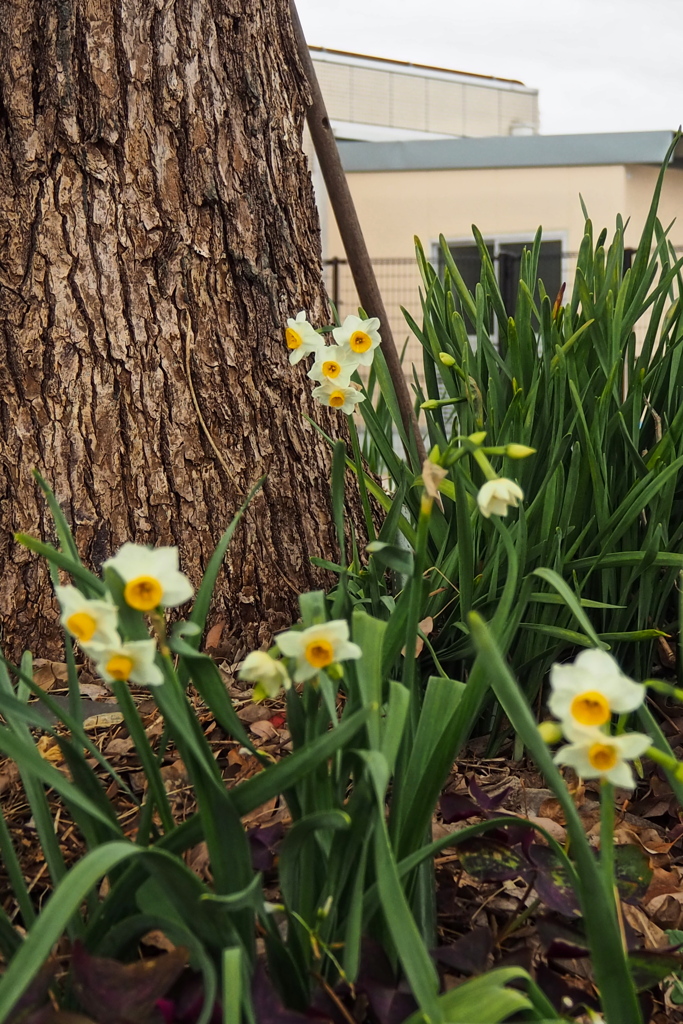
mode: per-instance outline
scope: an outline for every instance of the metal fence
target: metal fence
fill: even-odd
[[[420,293],[422,284],[416,258],[375,258],[372,263],[397,348],[401,353],[405,345],[404,363],[407,377],[412,380],[412,363],[416,366],[421,376],[422,360],[421,346],[412,333],[402,310],[406,310],[420,326],[422,319]],[[342,320],[349,314],[357,314],[359,301],[347,259],[334,258],[324,261],[324,281],[328,296],[335,305]],[[512,313],[519,275],[520,256],[501,252],[492,256],[503,295],[507,297],[507,303]],[[457,264],[467,283],[474,289],[474,281],[479,280],[480,262],[478,257],[464,254],[458,256]],[[568,289],[573,285],[573,270],[575,263],[575,254],[562,254],[555,276],[558,282],[566,280]],[[368,310],[370,316],[374,311]]]
[[[372,262],[393,335],[399,352],[406,346],[404,361],[407,377],[412,380],[412,364],[416,366],[421,376],[422,360],[421,347],[411,332],[403,312],[402,306],[420,326],[422,321],[420,294],[422,284],[416,260],[412,258],[375,258]],[[348,314],[357,313],[359,301],[347,259],[332,258],[324,261],[324,280],[328,296],[334,303],[342,320]],[[521,258],[521,246],[506,246],[502,243],[491,254],[506,307],[512,314],[516,298]],[[558,252],[544,256],[543,267],[539,266],[539,273],[549,294],[554,298],[562,283],[566,284],[565,303],[573,288],[577,253]],[[470,248],[462,247],[455,255],[458,268],[472,291],[480,273],[481,265],[479,257]],[[625,268],[631,265],[634,252],[630,249],[625,249]],[[637,337],[644,333],[645,323],[636,326]],[[436,261],[434,269],[443,270]]]

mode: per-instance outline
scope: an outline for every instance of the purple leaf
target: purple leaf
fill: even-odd
[[[493,811],[498,809],[511,789],[511,787],[507,787],[493,794],[489,794],[481,788],[475,776],[471,776],[467,783],[471,794],[481,809],[485,811]]]
[[[443,822],[447,824],[464,820],[471,817],[479,815],[479,809],[470,797],[462,794],[449,793],[445,793],[441,796],[440,803],[440,809]]]
[[[447,946],[442,946],[433,951],[432,955],[437,962],[452,968],[461,973],[476,975],[483,973],[486,968],[489,956],[493,948],[493,935],[489,926],[480,926],[473,929],[468,933]]]
[[[6,1024],[29,1024],[39,1024],[46,1007],[51,1009],[48,999],[48,993],[58,966],[57,962],[51,959],[44,963],[24,993],[11,1010]]]
[[[257,1024],[310,1024],[311,1017],[293,1010],[286,1009],[281,1002],[263,966],[259,965],[255,970],[252,981],[252,1002]]]
[[[118,1024],[122,1021],[146,1024],[154,1011],[156,1002],[166,994],[182,973],[188,958],[188,951],[181,946],[155,957],[126,964],[110,959],[91,955],[80,942],[75,941],[72,953],[72,972],[75,991],[83,1009],[101,1024]]]
[[[499,881],[521,877],[527,879],[531,877],[532,873],[527,862],[520,853],[497,840],[486,837],[478,837],[458,845],[457,852],[461,865],[467,873],[478,879]]]
[[[638,903],[649,887],[653,874],[649,856],[639,847],[631,844],[627,844],[614,847],[614,868],[616,885],[621,898],[627,903]]]
[[[249,842],[253,869],[258,872],[268,872],[273,868],[276,858],[276,848],[284,833],[284,827],[280,822],[266,828],[257,826],[247,831],[247,837]]]
[[[528,854],[529,860],[537,869],[534,886],[538,896],[548,908],[568,917],[577,916],[580,912],[578,899],[574,890],[567,867],[552,848],[536,844],[530,847]]]
[[[683,965],[683,956],[663,949],[649,950],[642,949],[629,953],[628,960],[631,975],[638,992],[648,990],[673,973],[680,970]]]

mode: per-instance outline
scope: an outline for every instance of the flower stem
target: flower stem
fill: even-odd
[[[495,480],[498,479],[498,475],[493,468],[485,454],[481,449],[478,448],[472,453],[475,460],[478,464],[484,475],[487,481]]]
[[[614,786],[603,778],[601,785],[601,813],[600,836],[600,862],[607,892],[614,895],[616,912],[618,917],[618,897],[615,885],[614,865],[615,861],[614,854],[614,837],[615,815]]]
[[[415,684],[416,672],[416,652],[419,618],[422,605],[423,576],[427,563],[426,557],[429,534],[429,523],[434,500],[425,491],[422,496],[414,557],[413,575],[411,580],[405,633],[406,639],[402,681],[411,694],[411,720],[416,728],[421,700]]]
[[[375,540],[375,532],[371,509],[365,482],[364,469],[356,425],[352,414],[347,415],[352,444],[353,452],[357,470],[357,475],[360,495],[365,517],[367,534],[370,542]]]

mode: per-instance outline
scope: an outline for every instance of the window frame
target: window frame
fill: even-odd
[[[498,281],[500,264],[499,258],[500,250],[507,245],[518,244],[532,246],[536,232],[493,233],[487,234],[482,233],[483,242],[488,247],[492,247],[495,259],[494,264]],[[567,251],[568,232],[564,230],[543,231],[542,242],[560,242],[561,246],[560,259],[564,261]],[[461,245],[470,247],[477,246],[473,235],[467,236],[445,236],[448,247]],[[438,240],[432,240],[430,262],[438,274],[439,268],[441,247]],[[497,318],[494,318],[491,340],[497,347],[499,342]],[[470,340],[475,339],[475,335],[467,333]],[[559,279],[562,283],[562,272]]]

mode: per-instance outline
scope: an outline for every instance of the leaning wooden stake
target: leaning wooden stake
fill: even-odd
[[[290,0],[292,21],[300,58],[311,90],[312,102],[307,112],[307,121],[361,305],[369,314],[380,318],[383,343],[382,349],[394,386],[406,434],[413,433],[419,464],[413,467],[418,474],[427,456],[386,312],[350,192],[313,64],[303,32],[294,0]],[[406,453],[410,462],[410,453]]]

